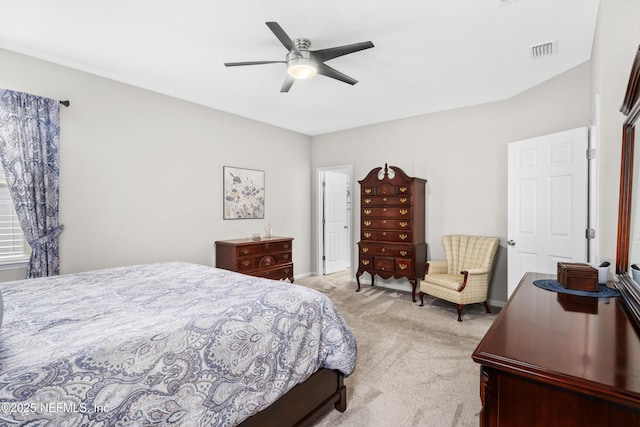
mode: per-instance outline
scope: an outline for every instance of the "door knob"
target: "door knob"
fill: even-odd
[[[513,240],[508,240],[507,243],[509,246],[515,246],[516,244],[517,243]]]

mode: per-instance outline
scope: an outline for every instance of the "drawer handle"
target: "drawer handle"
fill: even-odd
[[[372,191],[372,189],[368,188],[367,188],[364,190],[366,194],[370,194]]]
[[[385,236],[388,234],[385,232],[382,233],[384,237]]]
[[[243,266],[247,267],[248,266],[250,265],[250,261],[248,260],[246,260],[242,262]]]
[[[400,214],[405,215],[408,213],[408,210],[404,209],[401,209],[400,212]]]
[[[400,234],[399,237],[401,240],[406,240],[408,237],[408,235],[406,234]]]
[[[284,248],[287,249],[290,247],[289,244],[284,244]]]
[[[369,248],[365,247],[363,247],[362,250],[363,253],[367,253],[369,250]]]
[[[407,267],[407,265],[405,264],[400,264],[398,265],[401,270],[405,270]]]
[[[401,221],[400,220],[399,225],[404,228],[405,227],[407,227],[408,223],[403,221]]]
[[[364,225],[366,226],[370,226],[372,223],[373,222],[366,220],[368,221],[364,221]]]
[[[383,208],[383,212],[387,212],[387,208]]]
[[[288,259],[289,258],[289,254],[284,254],[283,257],[284,259]]]
[[[400,253],[401,256],[406,256],[408,252],[404,250],[401,250]]]
[[[371,214],[372,210],[371,212],[371,209],[364,209],[364,211],[363,211],[365,215],[367,215]]]
[[[249,254],[250,250],[246,248],[242,250],[242,252],[244,255]]]
[[[364,235],[366,238],[370,238],[371,237],[371,233],[367,232],[365,232]]]
[[[370,261],[368,260],[362,260],[362,264],[365,265],[369,265],[370,263]]]
[[[367,204],[371,203],[371,199],[367,198],[363,200],[365,201],[364,202]]]
[[[400,198],[400,202],[402,203],[406,203],[408,200],[408,198]]]
[[[386,196],[385,198],[384,196],[383,201],[386,202],[387,200]]]
[[[399,191],[400,189],[400,193],[401,192],[403,193],[407,191],[407,187],[400,187]]]
[[[387,249],[383,248],[382,247],[381,252],[386,252],[386,250]]]

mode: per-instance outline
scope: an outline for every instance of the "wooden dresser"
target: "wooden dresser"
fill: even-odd
[[[216,267],[238,272],[249,275],[268,278],[277,280],[288,279],[293,283],[292,238],[286,237],[273,237],[268,239],[254,240],[249,238],[218,241],[215,242],[216,252]]]
[[[507,427],[548,426],[576,427],[593,426],[640,426],[640,340],[638,332],[626,314],[621,298],[601,299],[575,296],[547,291],[533,285],[534,279],[556,279],[554,275],[527,273],[506,305],[498,316],[473,354],[473,360],[481,364],[480,393],[483,408],[480,414],[480,427],[501,426]]]
[[[388,167],[385,163],[384,169],[380,167],[373,169],[360,183],[361,200],[360,225],[359,259],[356,277],[358,287],[356,291],[360,291],[360,277],[365,271],[371,275],[371,284],[374,284],[375,274],[387,280],[391,277],[408,279],[412,286],[412,298],[415,303],[415,293],[418,282],[423,277],[427,253],[425,238],[425,186],[426,180],[407,176],[400,168],[393,166]]]

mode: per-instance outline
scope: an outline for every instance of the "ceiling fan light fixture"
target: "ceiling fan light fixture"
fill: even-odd
[[[293,77],[297,79],[307,79],[312,77],[317,74],[317,64],[313,60],[305,58],[293,58],[288,61],[288,74]]]

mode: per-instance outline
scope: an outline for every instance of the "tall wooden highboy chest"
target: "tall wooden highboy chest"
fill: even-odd
[[[374,284],[375,274],[383,278],[407,278],[412,286],[412,300],[416,302],[415,293],[419,280],[424,278],[424,271],[427,255],[427,246],[425,242],[425,188],[426,180],[407,176],[401,168],[385,164],[384,168],[379,167],[371,170],[363,180],[359,181],[361,194],[360,223],[359,261],[356,276],[358,287],[356,291],[360,291],[360,277],[365,271],[371,275],[371,284]]]

